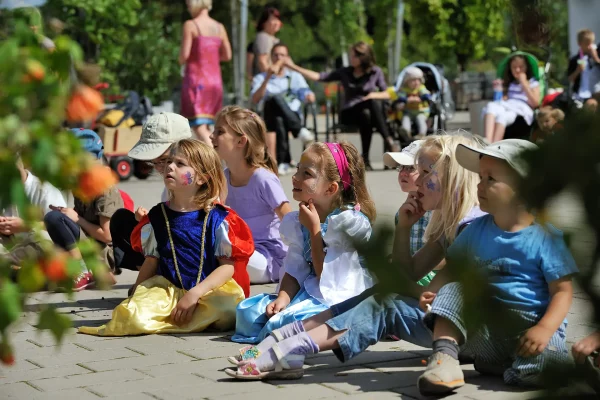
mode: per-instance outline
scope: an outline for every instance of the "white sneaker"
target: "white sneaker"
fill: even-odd
[[[288,174],[292,171],[290,164],[284,163],[280,163],[278,167],[278,175],[280,176],[284,176]]]
[[[314,141],[314,137],[313,133],[309,130],[307,128],[303,127],[304,128],[301,128],[298,135],[298,139],[302,140],[303,145],[307,145],[313,142]]]

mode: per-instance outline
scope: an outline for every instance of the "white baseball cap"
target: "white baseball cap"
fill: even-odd
[[[415,165],[416,163],[415,157],[419,149],[425,140],[417,140],[412,142],[407,146],[403,148],[401,152],[390,152],[384,153],[383,159],[384,165],[390,168],[394,168],[400,165]]]
[[[506,161],[521,177],[525,177],[528,172],[528,164],[522,157],[522,152],[537,150],[538,146],[531,142],[519,139],[506,139],[488,145],[483,149],[466,146],[462,144],[458,145],[456,151],[456,157],[459,164],[463,167],[473,172],[479,173],[480,167],[480,158],[484,155],[492,157]]]
[[[162,113],[151,115],[143,126],[140,139],[128,153],[129,157],[139,160],[152,160],[159,157],[168,150],[171,145],[179,140],[192,137],[192,133],[188,119],[178,114],[167,112],[160,112]]]

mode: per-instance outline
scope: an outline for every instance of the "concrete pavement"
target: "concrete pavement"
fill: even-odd
[[[235,353],[240,346],[227,340],[232,332],[182,335],[156,335],[120,338],[101,338],[69,332],[59,347],[47,333],[39,333],[34,329],[36,304],[50,304],[73,319],[75,327],[83,325],[100,325],[109,319],[113,308],[127,296],[127,290],[136,276],[126,270],[118,279],[117,285],[106,291],[88,290],[76,294],[69,300],[62,294],[38,292],[27,301],[27,307],[20,322],[12,330],[17,362],[11,369],[0,365],[0,398],[39,399],[94,399],[103,398],[120,399],[227,399],[263,400],[267,398],[293,400],[348,398],[359,400],[365,399],[420,398],[415,381],[424,368],[421,362],[431,351],[403,342],[381,342],[346,364],[340,364],[330,351],[309,358],[305,377],[299,381],[237,382],[227,379],[221,369],[228,366],[226,357]],[[467,384],[448,399],[520,399],[533,398],[540,393],[507,387],[498,379],[480,376],[471,365],[464,365]],[[375,171],[367,173],[367,181],[378,208],[378,223],[392,223],[394,214],[405,198],[397,184],[395,171]],[[568,340],[572,343],[592,332],[590,304],[581,291],[577,290],[569,318]],[[131,195],[136,204],[149,208],[159,202],[162,184],[157,177],[144,181],[131,180],[119,186]],[[563,196],[554,204],[552,214],[558,225],[566,229],[576,226],[581,214],[579,203],[573,196]],[[574,239],[582,249],[588,249],[591,239],[585,232],[577,231]],[[376,149],[382,149],[381,138],[375,137],[373,148],[373,165],[381,168],[381,156],[375,157]],[[274,285],[252,286],[252,294],[274,290]],[[291,200],[291,177],[282,177],[283,187]],[[294,158],[299,159],[300,150],[297,143],[293,143]],[[346,135],[346,139],[358,144],[358,135]]]

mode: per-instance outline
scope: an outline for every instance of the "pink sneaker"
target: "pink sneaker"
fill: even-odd
[[[83,290],[89,287],[94,287],[95,283],[93,276],[91,272],[83,272],[75,278],[74,282],[73,291],[78,292]]]

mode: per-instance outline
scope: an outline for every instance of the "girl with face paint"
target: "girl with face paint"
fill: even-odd
[[[459,166],[454,155],[456,147],[461,143],[474,147],[481,146],[471,134],[456,134],[430,137],[424,141],[416,155],[419,176],[415,183],[418,191],[411,192],[406,202],[399,210],[399,220],[395,235],[393,264],[390,268],[399,265],[406,267],[399,276],[406,276],[406,291],[401,295],[389,295],[382,299],[374,296],[377,291],[377,286],[338,304],[332,305],[329,309],[302,321],[295,320],[275,331],[257,346],[242,354],[237,370],[225,370],[228,375],[241,379],[269,379],[283,376],[289,379],[298,378],[303,375],[303,362],[306,355],[331,350],[342,361],[346,361],[361,353],[370,345],[391,334],[415,344],[426,347],[432,344],[431,332],[424,323],[425,312],[420,308],[419,299],[425,304],[436,296],[426,291],[437,287],[442,270],[426,289],[415,282],[444,262],[445,250],[454,239],[460,227],[482,213],[477,206],[477,191],[478,175]],[[426,244],[412,256],[410,252],[410,228],[428,209],[433,212],[425,233]],[[294,183],[294,188],[303,189],[294,196],[305,196],[304,181],[308,182],[311,177]],[[303,166],[299,166],[299,172],[304,171]],[[316,201],[320,201],[321,197],[317,195]]]
[[[280,230],[283,239],[289,247],[283,266],[285,272],[278,293],[258,295],[245,300],[238,306],[236,332],[231,340],[242,343],[257,343],[265,339],[261,345],[241,348],[239,355],[229,358],[232,363],[255,358],[269,349],[279,336],[278,328],[295,321],[299,322],[370,288],[374,282],[370,274],[363,266],[354,244],[368,241],[372,232],[371,224],[375,217],[374,204],[366,188],[364,164],[358,151],[351,143],[315,143],[309,146],[303,154],[297,168],[297,172],[292,178],[294,199],[300,203],[300,211],[287,214],[283,219]]]
[[[164,181],[169,193],[169,201],[161,203],[151,209],[142,219],[132,234],[132,243],[135,250],[144,254],[145,259],[129,298],[116,307],[110,322],[100,327],[80,327],[79,332],[101,336],[120,336],[156,333],[177,333],[200,332],[210,326],[225,330],[233,329],[235,322],[235,311],[237,304],[249,294],[249,279],[246,266],[254,248],[251,232],[245,222],[232,210],[217,202],[226,184],[219,157],[211,147],[195,139],[183,139],[173,145],[165,170]]]

